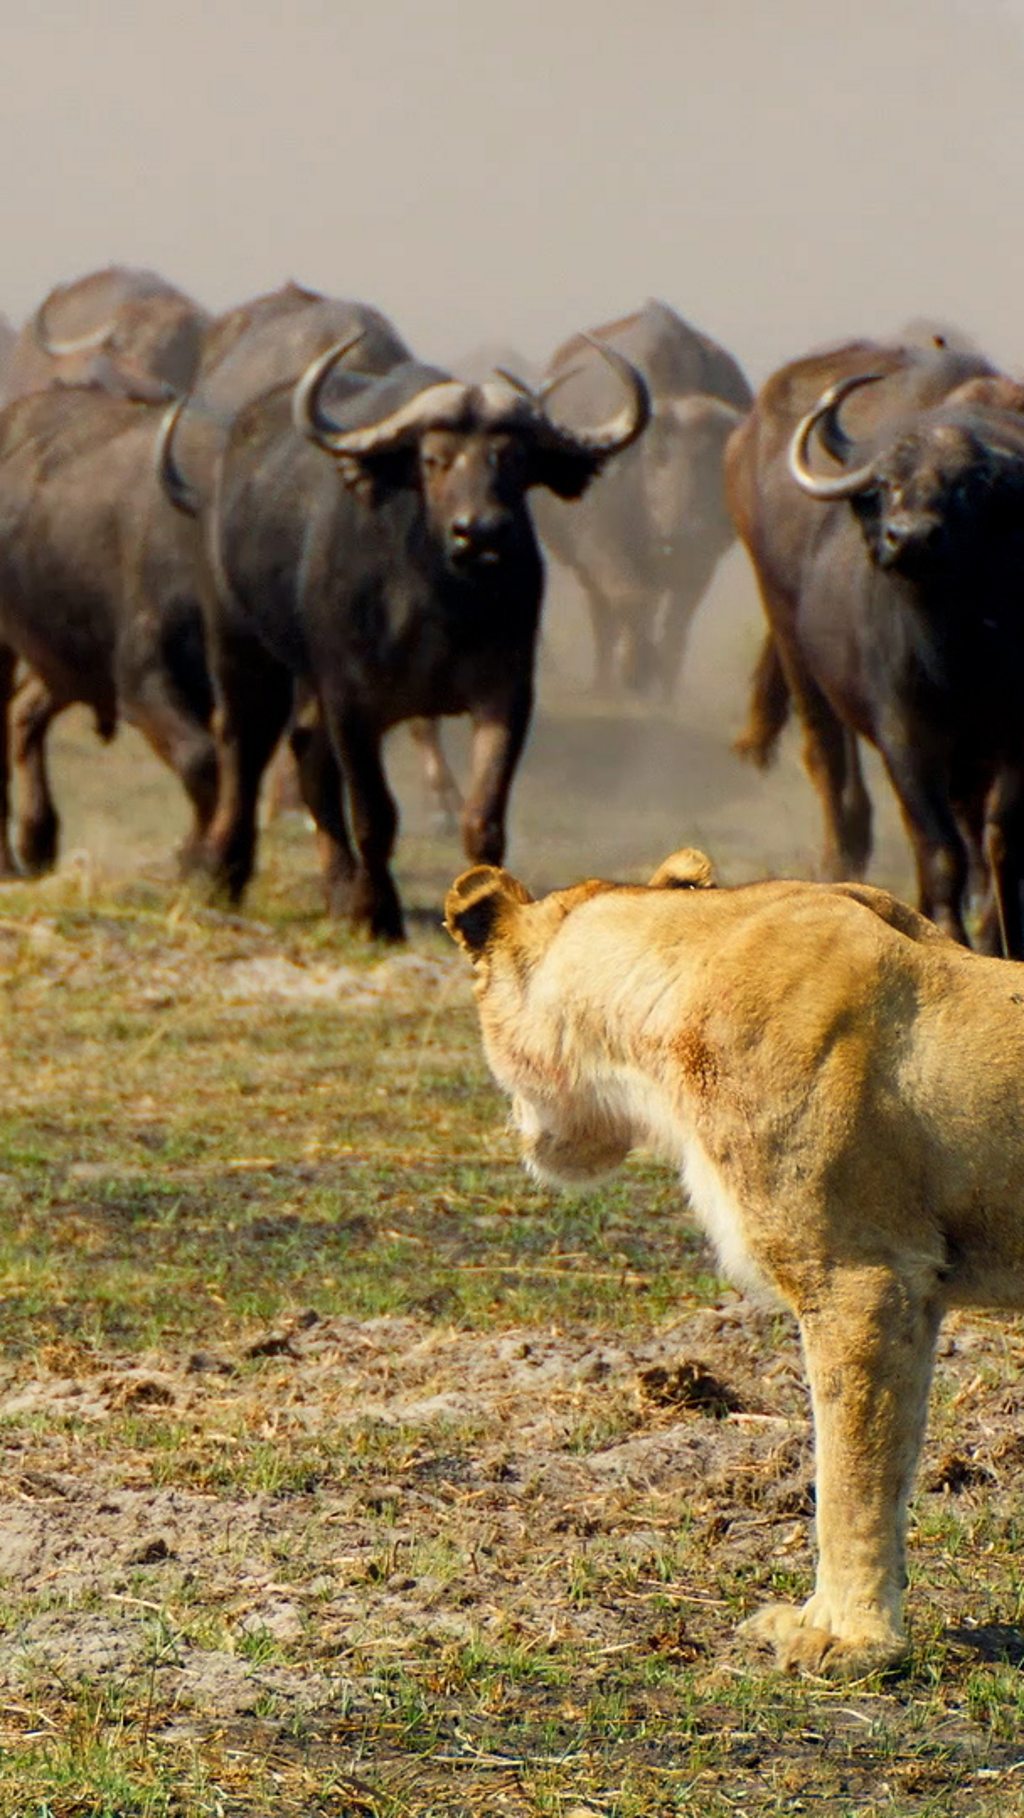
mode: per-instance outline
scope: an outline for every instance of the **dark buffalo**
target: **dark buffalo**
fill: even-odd
[[[56,856],[58,824],[47,775],[46,736],[54,718],[73,702],[92,706],[101,735],[110,736],[120,715],[139,727],[157,752],[180,776],[194,809],[194,826],[181,855],[186,868],[210,818],[216,791],[216,753],[209,729],[213,700],[204,651],[203,591],[209,584],[201,536],[194,520],[171,507],[163,482],[168,463],[168,420],[165,413],[106,396],[102,373],[87,387],[64,386],[16,401],[0,414],[0,627],[2,696],[11,698],[10,739],[20,798],[15,854],[24,871],[45,869]],[[404,346],[378,313],[288,288],[287,306],[273,307],[267,298],[232,313],[213,327],[220,337],[222,366],[215,366],[207,353],[202,391],[191,400],[203,432],[193,445],[189,484],[174,476],[179,492],[212,491],[215,465],[233,414],[269,383],[292,377],[345,326],[378,336],[369,356],[404,353]],[[14,863],[5,818],[0,861],[9,871]],[[309,318],[304,337],[290,321],[300,311]],[[274,319],[289,316],[288,328],[278,327],[275,373]],[[255,344],[247,363],[244,350],[250,330]]]
[[[99,389],[73,388],[38,392],[0,410],[0,692],[4,713],[19,790],[16,856],[22,869],[34,873],[54,862],[59,827],[47,779],[44,738],[54,717],[73,702],[91,707],[101,737],[111,737],[121,716],[136,725],[179,776],[194,808],[194,825],[189,850],[205,831],[216,793],[216,754],[208,728],[212,699],[204,656],[191,536],[164,498],[153,459],[164,408],[110,396]],[[15,863],[7,831],[8,746],[0,750],[0,870],[10,875]],[[15,668],[20,662],[22,676],[15,692]]]
[[[957,940],[966,940],[964,917],[971,884],[989,889],[978,940],[984,949],[1023,957],[1020,890],[1024,869],[1024,621],[1017,602],[1024,570],[1024,417],[1013,407],[1018,391],[976,355],[856,344],[788,366],[769,381],[727,452],[727,479],[737,528],[754,562],[771,631],[755,680],[755,713],[745,744],[754,755],[767,757],[792,698],[803,725],[806,763],[826,811],[825,872],[832,877],[862,876],[870,851],[870,806],[857,763],[858,735],[877,745],[897,794],[916,856],[921,908]]]
[[[361,370],[381,374],[410,356],[409,349],[389,319],[380,311],[363,302],[335,298],[291,281],[228,311],[215,320],[205,336],[197,378],[197,392],[216,370],[221,374],[239,370],[228,363],[236,348],[243,343],[246,349],[245,364],[255,396],[282,382],[281,365],[298,377],[312,358],[332,344],[329,338],[322,347],[314,345],[327,333],[336,341],[357,336]],[[274,334],[268,339],[262,334],[267,324],[274,324]]]
[[[207,531],[218,594],[209,629],[217,695],[221,794],[206,846],[209,873],[236,898],[249,880],[254,858],[257,798],[265,765],[291,712],[296,686],[316,696],[321,734],[299,750],[305,797],[318,823],[331,907],[375,935],[400,939],[404,924],[389,864],[398,819],[382,766],[381,743],[390,726],[417,717],[469,712],[474,722],[472,776],[461,822],[469,857],[499,863],[504,848],[507,799],[530,719],[543,568],[525,497],[534,486],[577,498],[611,457],[629,445],[644,428],[650,406],[643,380],[619,356],[609,355],[629,384],[629,401],[597,430],[569,432],[507,382],[471,386],[410,362],[377,381],[349,375],[328,406],[320,401],[339,354],[332,352],[313,364],[297,388],[265,397],[239,416],[228,439]]]
[[[734,537],[725,501],[722,465],[725,442],[752,401],[749,386],[732,356],[662,303],[649,301],[638,313],[567,340],[550,361],[546,379],[575,375],[564,391],[567,405],[577,398],[590,411],[601,408],[607,395],[607,373],[594,342],[616,349],[638,367],[647,380],[655,409],[647,435],[591,488],[584,503],[569,512],[552,499],[542,502],[537,521],[547,547],[575,574],[587,599],[595,641],[597,687],[607,687],[617,678],[633,690],[671,696],[677,680],[690,623],[717,564]]]
[[[362,302],[331,298],[290,283],[229,311],[214,321],[208,332],[194,384],[178,410],[169,412],[164,474],[173,499],[195,515],[210,494],[226,437],[239,412],[271,389],[297,381],[313,359],[340,342],[349,346],[341,367],[352,365],[367,374],[385,374],[412,354],[385,315]]]
[[[193,300],[154,273],[113,266],[54,289],[18,334],[5,365],[2,394],[13,402],[50,390],[85,388],[117,398],[160,404],[192,382],[209,317]],[[22,650],[25,611],[30,597],[19,536],[9,559],[18,570],[7,609],[12,640],[3,657],[3,700],[18,690],[11,731],[18,770],[22,806],[18,847],[27,869],[44,869],[56,853],[57,822],[47,779],[45,741],[51,720],[70,702],[116,689],[112,673],[98,681],[110,627],[102,610],[94,624],[84,603],[77,610],[75,635],[94,640],[81,677],[56,681],[69,628],[55,617],[68,604],[63,594],[37,600],[31,642],[41,647],[52,629],[54,641],[42,674],[34,674],[22,659],[12,678],[12,652]],[[52,429],[55,422],[68,424],[69,448],[81,458],[80,436],[97,449],[103,444],[102,412],[94,402],[12,417],[7,427],[16,437],[23,426],[30,444],[37,430],[50,449],[47,474],[59,466],[60,438]],[[174,766],[194,774],[196,761],[191,739],[186,753],[175,731],[165,752]],[[118,621],[129,608],[122,595],[123,571],[114,563],[109,578],[109,605]],[[179,648],[180,596],[176,585],[170,607],[176,628],[169,633],[173,648]],[[22,483],[17,460],[11,474],[0,477],[9,501]],[[41,502],[32,500],[31,520],[37,532],[50,529]],[[144,506],[137,487],[132,487],[125,506],[137,514]],[[175,695],[178,682],[168,673],[156,686]],[[61,526],[59,566],[68,549],[69,526]],[[196,730],[196,739],[207,746],[200,770],[212,761],[206,733]],[[118,541],[119,551],[135,536],[137,517]],[[4,808],[3,864],[11,863]],[[163,512],[156,496],[145,499],[145,511]],[[209,693],[207,686],[195,704],[201,716]],[[111,424],[111,434],[119,440],[124,416]],[[144,601],[144,617],[152,626],[152,602]],[[94,551],[91,544],[83,563],[91,571]],[[95,530],[78,514],[74,526]],[[167,533],[178,542],[178,528],[170,523]],[[150,724],[165,715],[161,704]],[[161,662],[157,643],[150,654]]]
[[[5,396],[10,400],[56,385],[93,384],[114,393],[154,401],[184,392],[194,379],[210,317],[194,300],[155,273],[123,267],[109,267],[53,289],[18,334],[6,369]]]
[[[331,298],[291,282],[229,311],[214,322],[207,335],[195,385],[179,409],[168,412],[160,466],[168,495],[187,515],[197,516],[204,501],[208,503],[228,432],[239,412],[254,400],[282,384],[296,382],[312,361],[334,345],[347,346],[338,368],[356,367],[361,374],[382,375],[411,358],[411,352],[385,314],[362,302]],[[410,727],[420,753],[425,779],[446,825],[461,807],[459,792],[445,758],[435,723],[417,719]],[[290,771],[288,745],[283,746],[272,799],[288,800],[299,785]],[[313,735],[315,715],[306,715],[299,739]]]

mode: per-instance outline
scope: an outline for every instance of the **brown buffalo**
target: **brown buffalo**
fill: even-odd
[[[957,939],[966,940],[965,914],[980,885],[987,892],[977,939],[986,950],[1024,956],[1020,887],[1024,878],[1024,747],[1019,710],[1024,693],[1024,626],[1017,604],[1024,566],[1024,423],[1007,383],[980,356],[857,342],[789,365],[769,380],[728,448],[727,479],[734,520],[754,563],[772,635],[755,677],[754,711],[744,748],[763,760],[769,755],[792,699],[803,725],[806,765],[823,801],[826,839],[823,867],[829,877],[860,876],[870,853],[870,806],[857,761],[856,738],[868,738],[882,754],[915,850],[921,908]]]
[[[94,272],[51,291],[18,334],[6,369],[5,396],[10,400],[55,385],[93,384],[113,393],[156,402],[186,390],[194,378],[210,317],[194,300],[155,273],[118,266]]]
[[[192,844],[204,832],[215,800],[216,756],[208,728],[212,702],[202,643],[202,621],[188,529],[163,496],[153,459],[164,408],[82,387],[47,390],[16,400],[0,411],[0,693],[6,711],[20,663],[21,675],[9,714],[10,748],[19,787],[17,834],[12,844],[7,835],[7,749],[0,750],[0,870],[40,871],[54,862],[59,827],[47,777],[44,742],[52,720],[72,702],[91,707],[101,737],[111,737],[120,717],[136,725],[180,777],[194,809]]]

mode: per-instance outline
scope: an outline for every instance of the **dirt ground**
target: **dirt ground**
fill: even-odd
[[[0,899],[0,978],[9,1010],[4,1062],[9,1129],[0,1163],[0,1294],[9,1332],[0,1371],[0,1740],[20,1767],[0,1783],[2,1813],[495,1813],[634,1818],[642,1814],[1020,1810],[1023,1639],[1016,1563],[1024,1332],[1016,1320],[959,1320],[946,1332],[912,1534],[914,1657],[901,1677],[843,1690],[781,1681],[734,1641],[736,1623],[760,1601],[809,1588],[813,1492],[806,1391],[791,1323],[720,1282],[670,1177],[641,1162],[594,1204],[544,1194],[524,1181],[478,1051],[466,968],[437,931],[437,903],[459,856],[432,833],[408,749],[394,741],[407,822],[398,871],[413,914],[409,951],[376,956],[321,923],[303,825],[270,829],[261,883],[245,916],[214,915],[180,898],[165,856],[179,804],[173,786],[128,736],[106,752],[75,722],[57,741],[66,852],[57,878]],[[759,630],[742,572],[730,563],[696,630],[684,693],[671,715],[565,695],[584,640],[570,600],[547,637],[544,700],[517,798],[511,863],[538,889],[582,874],[641,875],[678,843],[705,845],[726,879],[813,869],[816,812],[791,748],[769,777],[750,776],[728,752]],[[879,880],[906,890],[910,868],[892,807],[879,791]]]

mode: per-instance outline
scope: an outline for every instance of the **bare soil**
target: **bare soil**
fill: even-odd
[[[722,1283],[670,1177],[633,1162],[619,1187],[578,1208],[525,1183],[479,1053],[466,968],[438,933],[439,901],[459,855],[434,835],[407,747],[392,753],[406,814],[398,868],[414,935],[406,952],[376,955],[321,922],[308,833],[300,821],[274,824],[246,914],[215,914],[179,894],[166,853],[170,830],[184,819],[175,789],[128,733],[110,753],[73,721],[58,738],[57,784],[66,818],[66,854],[55,880],[7,889],[0,901],[0,984],[7,1006],[0,1200],[0,1304],[8,1321],[0,1382],[0,1739],[21,1765],[0,1783],[0,1813],[65,1818],[74,1813],[495,1813],[630,1818],[649,1813],[950,1813],[1021,1809],[1024,1638],[1017,1573],[1024,1331],[1018,1320],[957,1319],[945,1333],[912,1531],[914,1653],[903,1673],[850,1689],[781,1681],[733,1640],[737,1623],[762,1600],[807,1594],[811,1581],[812,1463],[804,1377],[791,1322]],[[789,745],[773,775],[751,777],[728,752],[758,634],[749,598],[728,570],[713,615],[698,624],[683,700],[673,714],[559,697],[583,636],[568,618],[552,627],[545,662],[549,684],[516,800],[511,863],[537,889],[589,873],[641,876],[677,844],[704,844],[726,878],[814,870],[816,808]],[[907,848],[876,776],[879,881],[909,888]],[[95,1767],[99,1744],[135,1773],[121,1788]]]

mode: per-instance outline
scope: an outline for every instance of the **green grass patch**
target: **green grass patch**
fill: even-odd
[[[949,1818],[1014,1810],[1022,1784],[1021,1524],[1011,1443],[1024,1348],[1019,1328],[1001,1321],[939,1371],[932,1454],[957,1488],[919,1491],[912,1518],[914,1652],[903,1675],[842,1690],[754,1670],[731,1633],[756,1602],[809,1590],[806,1402],[790,1323],[743,1310],[721,1282],[670,1171],[639,1158],[591,1196],[557,1196],[528,1181],[482,1060],[467,974],[436,927],[444,886],[461,862],[451,846],[414,831],[399,850],[418,973],[321,920],[308,833],[292,822],[272,828],[245,915],[215,914],[177,887],[163,859],[169,828],[184,819],[175,787],[130,742],[107,754],[76,730],[62,734],[70,836],[93,856],[47,882],[3,887],[0,932],[4,1112],[0,1151],[0,1818],[408,1817],[649,1818],[820,1812],[830,1818]],[[589,873],[598,832],[618,875],[640,875],[694,829],[622,782],[621,755],[655,749],[649,714],[615,719],[589,706],[538,728],[539,770],[517,796],[516,841],[533,885]],[[678,1328],[684,1353],[741,1386],[735,1416],[646,1396],[625,1357]],[[606,839],[608,796],[625,808]],[[682,758],[700,745],[667,728]]]

